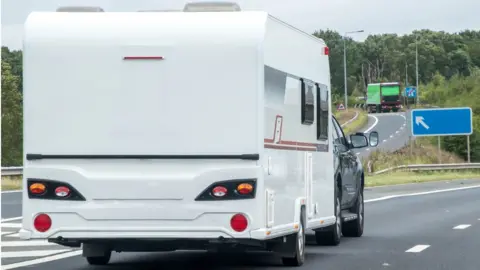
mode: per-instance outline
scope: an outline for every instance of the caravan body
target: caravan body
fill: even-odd
[[[19,234],[25,239],[46,238],[61,245],[78,246],[83,243],[84,254],[94,265],[108,251],[143,251],[168,249],[205,248],[223,243],[266,248],[276,241],[307,227],[313,229],[334,224],[334,189],[331,129],[330,81],[328,49],[323,41],[299,30],[262,11],[236,12],[150,12],[114,13],[104,12],[33,12],[25,23],[24,50],[24,163],[23,228]],[[153,238],[155,243],[138,241]]]

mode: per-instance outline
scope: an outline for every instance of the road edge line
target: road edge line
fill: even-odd
[[[480,188],[480,185],[477,185],[473,186],[455,188],[445,189],[426,191],[427,192],[408,193],[404,194],[392,195],[376,198],[372,199],[364,200],[364,203],[367,203],[381,201],[397,198],[406,197],[417,196],[433,194],[454,191],[466,190],[469,189]]]

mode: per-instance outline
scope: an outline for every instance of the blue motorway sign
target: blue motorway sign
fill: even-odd
[[[406,87],[405,90],[405,96],[411,98],[415,98],[417,94],[416,87],[410,86],[411,87]]]
[[[452,108],[443,108],[421,109],[415,109],[411,111],[411,130],[413,136],[440,136],[463,135],[471,135],[473,131],[472,120],[472,110],[468,107],[456,107]]]

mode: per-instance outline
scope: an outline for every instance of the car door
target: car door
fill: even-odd
[[[333,137],[334,153],[338,158],[338,162],[340,163],[340,167],[342,180],[342,205],[347,204],[350,200],[349,190],[351,189],[352,184],[353,180],[352,169],[352,164],[349,151],[350,151],[345,137],[343,131],[338,123],[334,117],[332,118],[333,128]]]

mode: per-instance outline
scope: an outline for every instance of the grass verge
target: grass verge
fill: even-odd
[[[412,183],[421,183],[438,181],[449,180],[479,179],[480,179],[480,170],[474,170],[470,171],[444,171],[422,172],[401,172],[387,173],[378,175],[370,176],[366,176],[365,181],[365,186],[370,187],[377,186],[392,185]]]
[[[378,150],[373,152],[366,158],[362,160],[363,166],[367,172],[369,160],[373,172],[388,168],[404,165],[418,164],[461,163],[466,162],[461,157],[449,152],[441,150],[439,152],[437,146],[431,145],[429,138],[418,138],[412,142],[412,146],[407,145],[397,151],[389,152],[385,152]],[[377,175],[367,175],[365,186],[376,186],[427,182],[447,180],[470,179],[480,179],[480,170],[446,170],[444,171],[431,171],[413,172],[401,171],[393,172]],[[440,161],[439,157],[440,152]]]
[[[385,152],[378,150],[374,151],[366,158],[362,161],[365,169],[369,160],[371,164],[373,171],[377,171],[388,168],[403,165],[417,164],[460,163],[466,162],[461,157],[449,152],[441,150],[440,153],[440,160],[438,159],[439,153],[437,146],[432,145],[428,139],[429,138],[418,138],[412,142],[412,146],[407,144],[402,148],[396,151],[390,152]]]
[[[1,191],[14,190],[20,190],[22,187],[22,177],[20,176],[2,176],[1,179]]]
[[[343,128],[345,135],[348,135],[356,132],[360,129],[364,127],[368,122],[368,116],[366,112],[362,110],[357,110],[358,114],[359,113],[357,118],[356,119],[345,126]]]

